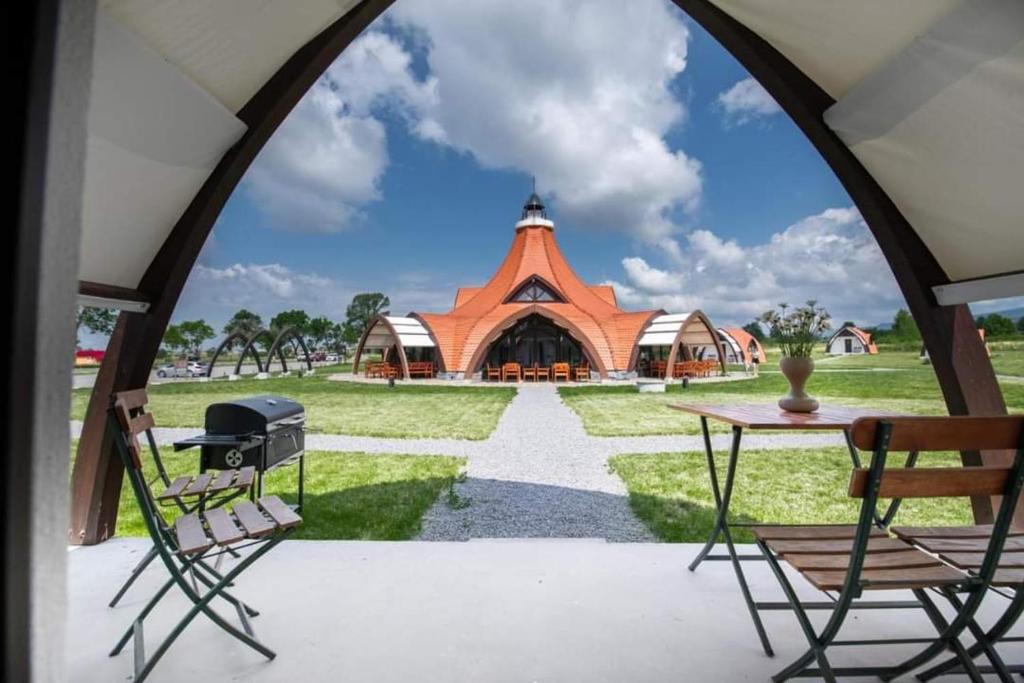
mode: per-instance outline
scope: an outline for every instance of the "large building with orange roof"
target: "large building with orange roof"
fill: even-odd
[[[566,260],[556,241],[554,226],[536,192],[528,198],[514,232],[512,244],[497,271],[484,286],[458,288],[451,311],[443,313],[414,312],[402,317],[382,315],[370,324],[357,349],[353,371],[358,373],[360,358],[366,350],[379,349],[401,366],[403,375],[409,377],[409,363],[432,362],[440,374],[464,379],[511,361],[526,367],[549,367],[557,361],[588,369],[591,374],[602,377],[625,377],[639,371],[650,360],[666,360],[671,369],[672,363],[698,357],[708,349],[716,350],[711,357],[722,358],[720,341],[710,321],[699,311],[672,315],[663,310],[625,311],[619,307],[613,287],[584,283]]]

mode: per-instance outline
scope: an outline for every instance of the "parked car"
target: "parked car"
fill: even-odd
[[[335,354],[327,354],[324,360],[328,363],[335,363],[339,362],[339,357]]]
[[[188,377],[187,367],[181,366],[180,367],[173,363],[165,363],[156,370],[156,374],[158,378],[179,377]]]
[[[208,370],[208,366],[205,362],[192,361],[187,364],[186,369],[186,376],[192,377],[205,376]]]

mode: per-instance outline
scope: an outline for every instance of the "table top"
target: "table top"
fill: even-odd
[[[742,428],[769,430],[847,430],[857,418],[867,416],[891,415],[891,412],[834,405],[822,405],[817,412],[809,413],[800,413],[784,411],[775,404],[706,405],[692,404],[670,404],[670,408],[725,422]]]

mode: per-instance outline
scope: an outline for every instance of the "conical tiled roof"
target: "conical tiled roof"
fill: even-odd
[[[512,244],[503,262],[487,284],[478,288],[460,288],[453,310],[443,314],[420,313],[415,316],[423,321],[433,334],[447,370],[469,374],[478,370],[488,346],[515,321],[532,313],[543,314],[570,331],[584,347],[597,369],[604,375],[612,371],[628,370],[637,338],[649,320],[663,311],[626,312],[617,307],[613,290],[607,286],[591,286],[582,281],[567,262],[557,243],[551,222],[539,217],[535,220],[524,219],[518,223]],[[560,301],[510,301],[523,284],[532,279],[553,292]]]

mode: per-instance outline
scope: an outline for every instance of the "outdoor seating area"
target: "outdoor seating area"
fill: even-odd
[[[384,361],[379,362],[369,362],[365,363],[365,377],[369,378],[390,379],[401,377],[401,370],[400,366]]]
[[[507,362],[498,367],[487,364],[481,371],[481,379],[485,381],[514,382],[530,381],[535,382],[543,381],[586,382],[591,381],[591,370],[589,365],[586,361],[574,366],[570,363],[560,362],[553,363],[549,366],[542,366],[536,363],[532,365],[525,365],[515,362]]]
[[[689,361],[673,362],[671,377],[676,378],[706,378],[715,375],[721,368],[720,362],[716,360],[693,360]],[[642,376],[664,379],[667,373],[669,362],[662,360],[656,360],[650,362],[642,371]]]

